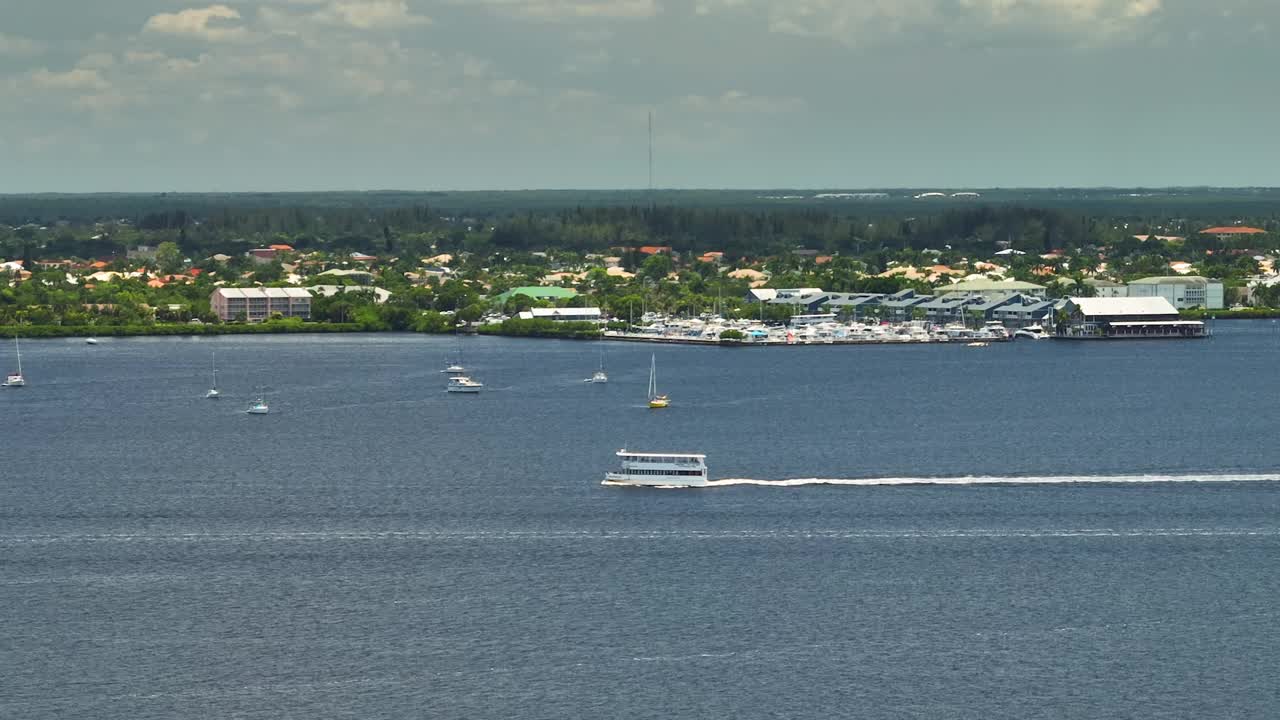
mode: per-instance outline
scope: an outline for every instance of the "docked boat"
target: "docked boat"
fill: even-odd
[[[1021,338],[1037,340],[1047,339],[1049,336],[1041,325],[1037,324],[1033,324],[1015,331],[1014,338]]]
[[[992,339],[999,341],[1005,341],[1010,339],[1010,335],[1006,327],[999,321],[989,321],[984,324],[983,329],[986,333],[989,333]]]
[[[17,370],[8,374],[3,384],[4,387],[24,387],[26,383],[22,370],[21,358],[19,340],[17,335],[14,335]]]
[[[616,454],[621,464],[619,471],[606,473],[604,484],[658,487],[703,487],[708,485],[708,474],[704,454],[632,452],[622,448]]]
[[[669,399],[667,395],[657,393],[656,378],[656,356],[651,355],[651,370],[649,379],[648,396],[648,407],[651,409],[660,409],[669,407]]]
[[[464,375],[452,375],[449,380],[446,390],[450,393],[465,393],[474,394],[479,393],[484,386],[484,384]]]

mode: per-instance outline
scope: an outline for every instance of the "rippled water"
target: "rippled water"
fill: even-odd
[[[832,347],[749,349],[607,346],[608,386],[583,384],[598,362],[596,344],[464,338],[464,359],[487,388],[477,397],[445,395],[440,370],[456,341],[411,335],[30,342],[23,345],[28,388],[0,392],[0,671],[0,718],[386,718],[1275,717],[1280,537],[1280,403],[1280,342],[1271,323],[1221,323],[1212,341],[1079,344],[1023,342],[980,349],[953,347]],[[620,447],[706,452],[717,487],[699,491],[618,489],[599,485]],[[643,407],[650,352],[674,407],[656,414]],[[216,348],[224,400],[204,401],[210,355]],[[272,415],[243,414],[256,385],[267,386]]]

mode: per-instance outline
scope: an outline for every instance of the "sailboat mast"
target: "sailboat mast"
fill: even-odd
[[[21,355],[20,350],[19,342],[19,338],[17,334],[15,334],[15,349],[17,357],[17,374],[22,375]]]

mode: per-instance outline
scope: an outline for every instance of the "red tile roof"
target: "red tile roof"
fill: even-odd
[[[1224,227],[1217,227],[1209,228],[1199,231],[1203,234],[1230,235],[1228,234],[1256,234],[1265,233],[1265,230],[1257,228],[1240,226],[1228,226]]]
[[[638,249],[641,254],[651,255],[659,253],[671,253],[673,249],[669,246],[642,246]]]

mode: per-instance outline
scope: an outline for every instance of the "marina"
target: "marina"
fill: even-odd
[[[640,325],[630,326],[629,330],[606,330],[602,339],[623,342],[642,342],[664,344],[721,345],[760,347],[776,347],[818,345],[861,345],[992,342],[1012,341],[1015,337],[999,321],[988,321],[974,327],[959,323],[935,324],[921,319],[899,323],[872,323],[840,321],[835,314],[795,315],[789,325],[778,325],[708,316],[684,319],[655,315],[647,315]]]

